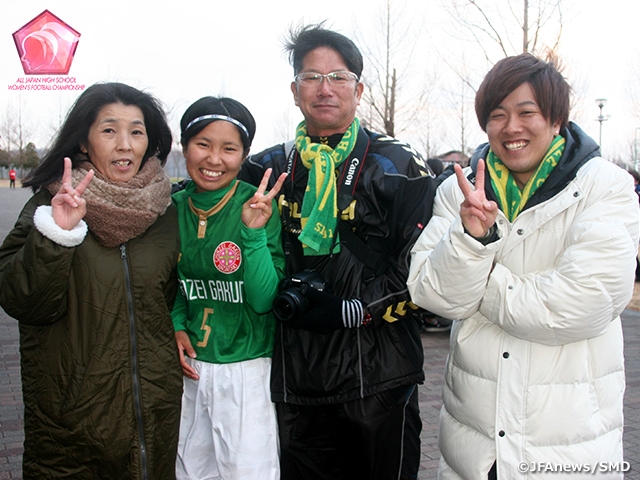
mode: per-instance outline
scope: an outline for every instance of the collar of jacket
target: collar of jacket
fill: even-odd
[[[575,123],[569,122],[566,128],[561,132],[566,141],[565,150],[558,164],[541,187],[537,190],[524,207],[523,211],[552,198],[565,188],[575,177],[578,171],[585,163],[594,158],[600,156],[600,149],[596,142],[590,137]],[[479,158],[485,160],[490,147],[488,143],[483,143],[475,150],[470,161],[472,172],[469,176],[470,181],[474,180]],[[496,197],[491,184],[490,178],[486,174],[485,181],[485,191],[488,199],[496,201]]]

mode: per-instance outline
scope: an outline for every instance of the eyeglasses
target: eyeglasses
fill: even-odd
[[[325,78],[326,78],[329,84],[338,87],[346,86],[347,85],[354,81],[358,83],[359,79],[358,76],[352,72],[348,71],[337,71],[335,72],[331,72],[327,74],[323,74],[312,72],[299,73],[299,74],[295,76],[295,81],[300,85],[306,87],[316,87],[320,86]]]

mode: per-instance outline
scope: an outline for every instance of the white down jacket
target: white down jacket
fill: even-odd
[[[602,462],[618,464],[624,470],[622,447],[624,375],[623,342],[620,315],[632,296],[639,231],[639,207],[631,175],[599,157],[597,145],[572,123],[563,133],[567,142],[562,160],[548,179],[512,224],[500,211],[497,220],[499,239],[485,246],[464,233],[458,210],[464,198],[454,174],[438,188],[432,219],[413,248],[408,287],[415,303],[445,318],[462,319],[453,323],[443,388],[443,406],[440,417],[439,446],[441,451],[440,478],[486,479],[492,464],[497,461],[498,478],[558,478],[558,468],[580,468],[588,473],[584,478],[603,478],[622,478],[622,472],[605,473]],[[485,187],[488,196],[493,193],[489,183]]]

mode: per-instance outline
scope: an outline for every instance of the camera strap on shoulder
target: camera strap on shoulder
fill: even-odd
[[[337,201],[338,211],[341,212],[348,208],[353,199],[355,191],[370,145],[370,138],[364,129],[360,127],[354,148],[350,156],[344,163],[338,188]],[[364,266],[364,281],[368,282],[386,270],[387,262],[385,258],[371,249],[368,245],[353,232],[347,222],[338,218],[338,231],[342,245],[350,251]],[[297,153],[294,139],[282,144],[287,164],[287,172],[291,173],[295,164]]]
[[[295,140],[291,140],[283,143],[283,148],[285,155],[286,160],[287,158],[287,172],[291,172],[291,166],[293,165],[293,161],[295,157],[296,150],[295,149]]]
[[[361,239],[353,232],[347,223],[343,221],[338,221],[338,231],[340,235],[341,244],[351,252],[364,266],[363,281],[367,283],[383,273],[386,269],[387,265],[387,261],[384,257],[373,250]]]
[[[370,142],[369,137],[362,127],[360,127],[354,148],[351,154],[344,163],[344,167],[341,174],[340,182],[337,188],[338,192],[337,204],[339,211],[346,209],[351,202],[355,192],[355,188],[361,172],[368,150]],[[282,144],[287,164],[286,172],[291,174],[294,170],[297,154],[294,139]]]
[[[369,137],[362,127],[360,127],[358,133],[355,145],[351,154],[345,162],[342,170],[340,182],[338,188],[338,195],[337,202],[338,210],[342,211],[349,207],[355,193],[355,189],[361,173],[368,151],[370,143]]]
[[[348,208],[354,197],[357,183],[360,177],[370,144],[369,136],[361,126],[358,137],[352,153],[346,163],[342,171],[338,195],[338,208],[340,212]],[[372,249],[359,237],[353,231],[347,222],[339,218],[338,223],[338,232],[340,236],[341,245],[348,249],[364,266],[363,281],[366,283],[383,273],[387,265],[386,259]]]

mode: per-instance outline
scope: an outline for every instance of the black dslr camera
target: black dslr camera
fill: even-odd
[[[280,322],[287,322],[298,317],[307,311],[309,307],[309,302],[305,294],[311,289],[321,292],[325,290],[327,286],[321,276],[315,270],[305,270],[283,279],[279,287],[280,292],[273,301],[273,309],[274,315]]]

